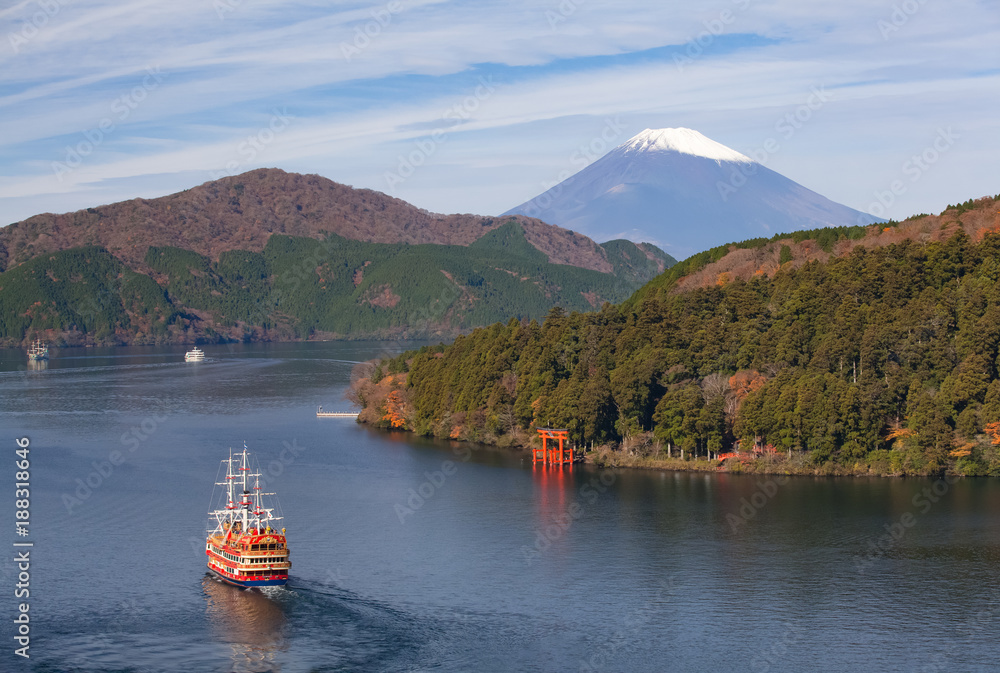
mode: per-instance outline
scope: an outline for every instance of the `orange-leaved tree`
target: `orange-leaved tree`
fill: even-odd
[[[985,425],[983,429],[985,433],[989,436],[993,445],[1000,445],[1000,422],[994,422]]]
[[[382,420],[388,421],[391,428],[405,428],[407,424],[406,418],[408,405],[399,390],[393,390],[387,397],[385,403],[385,413]]]

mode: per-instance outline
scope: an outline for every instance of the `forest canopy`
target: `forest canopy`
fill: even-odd
[[[988,234],[976,245],[961,231],[944,242],[904,242],[879,248],[856,247],[849,255],[782,269],[770,278],[763,276],[680,292],[640,291],[632,301],[585,314],[552,309],[545,320],[509,320],[458,338],[452,346],[420,349],[382,363],[366,381],[370,421],[434,435],[499,442],[517,432],[545,426],[568,428],[574,443],[623,443],[641,435],[653,438],[659,447],[707,457],[739,447],[767,445],[782,454],[804,457],[814,465],[861,465],[881,473],[928,474],[950,469],[965,474],[1000,474],[1000,382],[997,378],[1000,331],[1000,235]],[[395,396],[375,395],[375,388],[388,377]]]

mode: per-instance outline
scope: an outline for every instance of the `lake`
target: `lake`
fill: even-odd
[[[351,419],[315,417],[316,408],[349,409],[343,396],[354,363],[401,350],[400,344],[350,342],[205,346],[206,362],[184,363],[182,347],[56,349],[45,369],[27,369],[22,351],[0,350],[0,424],[5,448],[7,544],[30,540],[30,660],[13,654],[14,585],[19,581],[12,546],[0,573],[4,613],[3,670],[188,672],[439,671],[995,671],[1000,606],[1000,483],[988,480],[778,478],[577,468],[535,469],[525,454],[370,430]],[[245,592],[206,577],[204,534],[220,460],[245,443],[260,460],[268,488],[278,493],[293,563],[287,588]],[[15,442],[18,437],[30,438],[30,536],[15,536]]]

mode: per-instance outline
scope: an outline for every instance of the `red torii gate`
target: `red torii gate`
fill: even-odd
[[[542,448],[532,448],[533,465],[541,462],[545,465],[573,465],[573,451],[568,447],[564,446],[564,442],[568,442],[568,429],[536,428],[542,440]],[[550,447],[546,444],[549,439],[558,441],[558,449],[554,446]]]

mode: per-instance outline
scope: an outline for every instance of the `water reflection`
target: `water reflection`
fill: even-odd
[[[289,649],[285,632],[286,616],[281,605],[266,594],[258,590],[244,590],[218,581],[207,574],[202,581],[206,599],[206,610],[215,638],[231,645],[232,673],[251,673],[264,670],[280,673],[280,665],[276,660],[276,654]]]
[[[532,475],[536,488],[535,508],[536,514],[536,530],[534,538],[534,553],[540,553],[551,549],[560,555],[567,553],[565,536],[569,531],[575,518],[579,516],[579,504],[575,503],[572,492],[575,482],[570,468],[563,466],[549,466],[537,464],[533,466]]]

